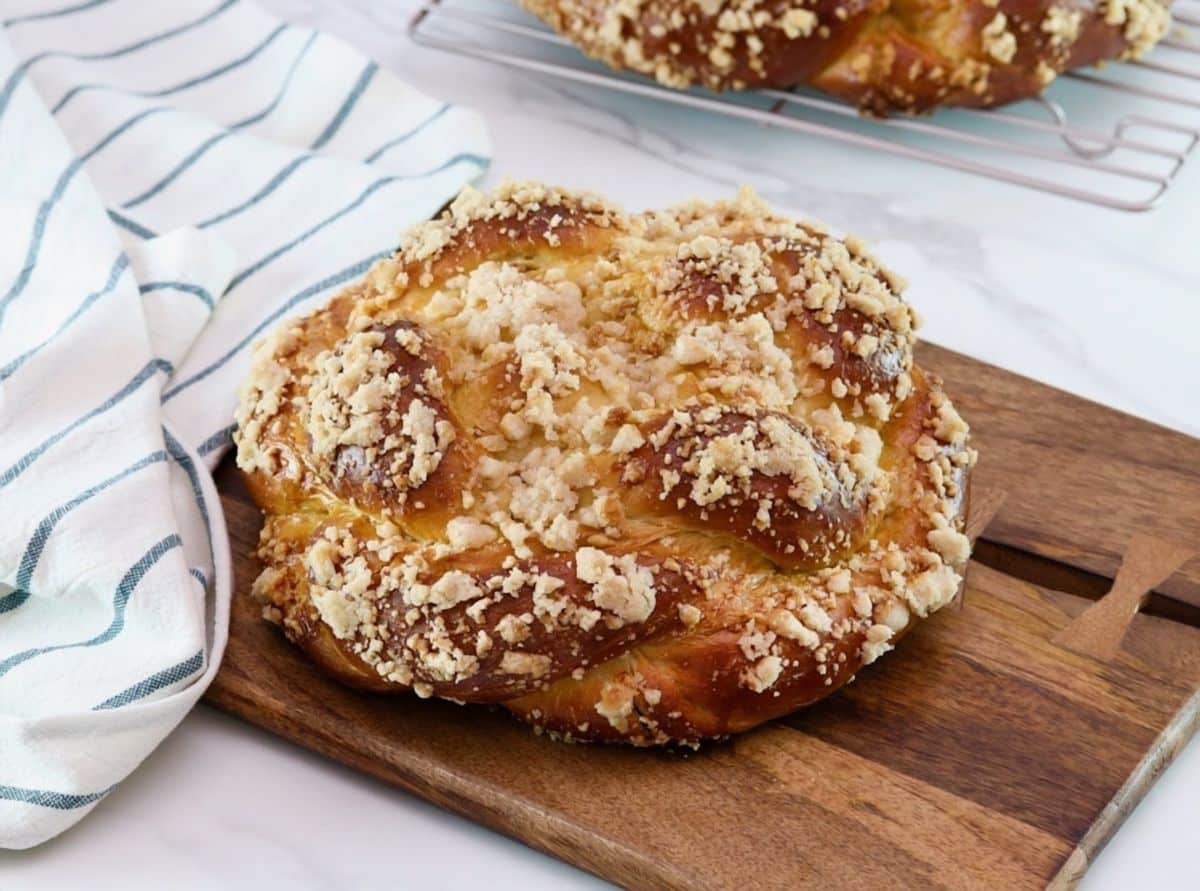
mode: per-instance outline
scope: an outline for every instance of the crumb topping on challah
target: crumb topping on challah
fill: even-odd
[[[821,698],[889,649],[901,632],[955,597],[971,546],[962,531],[966,471],[974,460],[964,423],[933,377],[912,363],[916,316],[900,296],[904,283],[870,257],[860,242],[775,215],[747,189],[731,200],[628,215],[595,196],[528,183],[506,183],[488,197],[468,188],[441,216],[408,232],[399,251],[317,313],[285,325],[257,347],[238,411],[238,462],[266,516],[255,593],[272,619],[329,671],[356,685],[503,705],[535,724],[568,738],[686,743],[743,729]]]
[[[1063,71],[1114,59],[1137,59],[1167,34],[1171,23],[1167,0],[958,0],[936,4],[906,0],[674,0],[521,0],[522,4],[592,56],[612,66],[641,72],[674,89],[698,85],[717,90],[767,86],[788,88],[807,83],[875,112],[924,110],[941,105],[990,106],[1033,96]]]

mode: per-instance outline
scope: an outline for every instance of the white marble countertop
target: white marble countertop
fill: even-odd
[[[340,35],[426,92],[480,109],[492,127],[496,153],[487,184],[507,174],[596,189],[630,207],[662,206],[691,196],[723,196],[747,181],[778,207],[865,237],[881,257],[911,280],[909,296],[926,320],[925,338],[1182,431],[1200,436],[1200,351],[1195,344],[1200,319],[1200,158],[1154,213],[1137,215],[1103,210],[841,145],[732,123],[706,114],[537,78],[413,46],[403,34],[415,0],[264,0],[284,17]],[[329,888],[386,884],[505,888],[600,886],[593,877],[202,707],[88,818],[61,838],[28,852],[0,854],[0,884],[6,889],[56,887],[187,888]],[[1084,879],[1084,889],[1200,888],[1200,864],[1192,843],[1200,812],[1200,741],[1193,742],[1163,776]]]

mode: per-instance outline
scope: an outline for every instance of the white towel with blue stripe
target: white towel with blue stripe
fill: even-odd
[[[428,216],[486,167],[490,147],[479,116],[425,97],[331,37],[279,22],[244,0],[0,0],[0,502],[0,848],[31,847],[72,825],[135,768],[196,702],[216,670],[224,645],[231,582],[230,559],[220,507],[208,472],[228,445],[237,384],[246,370],[249,346],[285,317],[313,308],[395,246],[402,228]]]

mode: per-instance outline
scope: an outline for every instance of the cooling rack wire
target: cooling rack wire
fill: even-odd
[[[926,116],[898,115],[883,119],[862,118],[853,107],[807,89],[785,90],[766,89],[719,94],[699,89],[678,92],[638,76],[615,72],[582,56],[570,43],[506,0],[427,0],[411,20],[408,31],[416,43],[540,74],[694,108],[795,133],[879,151],[1118,210],[1143,212],[1159,205],[1200,142],[1200,35],[1200,0],[1176,0],[1173,32],[1143,59],[1063,74],[1042,97],[994,110],[947,109]]]

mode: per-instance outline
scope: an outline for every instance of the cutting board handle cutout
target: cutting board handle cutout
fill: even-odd
[[[1061,647],[1106,662],[1117,656],[1128,626],[1150,592],[1169,578],[1196,553],[1194,548],[1139,533],[1134,535],[1124,555],[1112,587],[1109,592],[1057,633],[1052,640]]]

